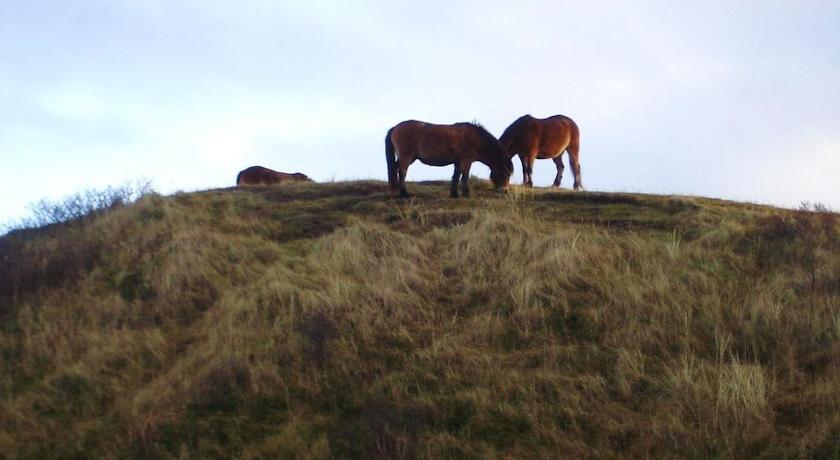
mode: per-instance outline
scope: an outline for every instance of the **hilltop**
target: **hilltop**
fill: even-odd
[[[361,181],[144,196],[134,203],[64,224],[13,232],[0,240],[0,457],[17,458],[560,458],[839,458],[840,452],[840,228],[836,214],[783,209],[693,197],[517,189],[501,198],[484,182],[474,183],[474,198],[450,200],[445,183],[409,183],[414,200],[392,200],[383,182]]]

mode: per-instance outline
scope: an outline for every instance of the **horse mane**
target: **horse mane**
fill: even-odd
[[[482,124],[474,120],[468,123],[476,130],[483,141],[490,144],[497,143],[499,142],[497,138],[486,129]]]
[[[495,167],[500,167],[507,169],[504,164],[510,159],[505,155],[506,150],[499,140],[482,125],[477,121],[473,120],[464,124],[473,128],[477,133],[486,146],[497,146],[502,155],[498,158],[494,156],[489,159],[495,163]]]
[[[514,132],[518,131],[521,126],[525,121],[527,119],[534,118],[529,114],[527,114],[522,116],[517,119],[506,128],[499,139],[504,146],[509,139],[509,138],[514,135]]]

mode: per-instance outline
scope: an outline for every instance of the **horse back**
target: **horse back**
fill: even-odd
[[[579,129],[576,123],[570,118],[563,115],[555,115],[541,121],[542,128],[541,133],[543,142],[562,144],[567,144],[578,141],[579,136]]]
[[[292,174],[276,171],[260,166],[252,166],[241,171],[237,177],[237,186],[248,185],[266,185],[277,184],[285,182],[312,182],[307,176],[301,173],[292,173]]]
[[[474,130],[469,123],[457,123],[449,125],[436,124],[413,120],[408,120],[398,124],[392,128],[390,137],[397,150],[403,154],[417,155],[421,152],[430,153],[434,152],[442,154],[446,153],[455,154],[462,152],[475,150],[478,140]]]
[[[538,157],[547,158],[553,157],[559,154],[569,146],[577,142],[579,138],[579,131],[575,122],[570,118],[563,115],[556,115],[543,119],[534,118],[528,114],[516,120],[503,134],[502,140],[511,155],[516,154],[527,154],[531,152],[536,152]]]

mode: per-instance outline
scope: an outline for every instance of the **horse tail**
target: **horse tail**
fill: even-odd
[[[579,128],[575,122],[570,119],[571,123],[570,143],[566,150],[569,154],[569,161],[574,177],[574,189],[577,190],[583,189],[582,178],[579,160],[580,136]]]
[[[389,188],[392,195],[396,193],[398,182],[397,174],[396,153],[394,145],[391,138],[392,132],[394,128],[390,128],[387,133],[385,140],[385,152],[388,175]]]

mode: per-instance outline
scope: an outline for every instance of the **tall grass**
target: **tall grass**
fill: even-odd
[[[42,283],[39,261],[62,257],[71,233],[20,232],[0,240],[6,254],[16,254],[16,270],[4,272],[0,292],[0,452],[10,457],[95,457],[522,458],[606,458],[620,456],[655,458],[831,458],[840,456],[840,317],[837,218],[830,212],[786,211],[703,199],[526,190],[499,199],[482,183],[473,199],[449,200],[440,184],[418,185],[414,201],[390,201],[382,183],[356,182],[146,197],[85,221],[78,230],[101,255],[88,264],[57,266],[56,282]]]

